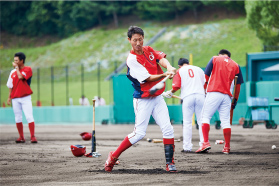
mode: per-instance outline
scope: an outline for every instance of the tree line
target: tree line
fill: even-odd
[[[229,0],[225,1],[209,1],[205,0],[195,1],[185,1],[177,0],[175,1],[18,1],[16,2],[12,1],[6,2],[1,1],[1,30],[17,35],[37,36],[48,35],[57,35],[61,37],[66,37],[76,32],[85,30],[100,25],[106,25],[113,22],[115,27],[117,28],[119,24],[119,16],[128,16],[135,15],[144,20],[164,21],[174,19],[178,19],[181,14],[190,11],[197,20],[198,16],[198,12],[203,8],[210,7],[222,7],[229,11],[237,11],[243,13],[245,12],[245,8],[244,1],[233,1]]]
[[[279,2],[277,1],[266,0],[262,1],[247,1],[246,0],[245,7],[247,14],[247,20],[249,28],[250,28],[256,31],[257,37],[262,41],[263,45],[270,46],[271,48],[266,50],[279,50]]]

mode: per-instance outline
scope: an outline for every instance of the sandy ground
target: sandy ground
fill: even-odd
[[[231,154],[227,155],[221,153],[223,145],[214,145],[215,140],[223,139],[222,130],[216,130],[214,126],[211,127],[210,136],[210,140],[212,147],[209,154],[181,153],[182,147],[182,142],[176,142],[175,160],[178,173],[169,173],[165,171],[165,163],[164,152],[162,143],[150,143],[145,140],[148,138],[161,138],[161,133],[158,125],[149,125],[146,137],[126,151],[119,158],[120,164],[114,167],[111,173],[104,172],[104,165],[109,151],[115,150],[125,136],[133,130],[134,125],[96,125],[97,150],[102,156],[98,158],[78,157],[73,156],[70,150],[70,145],[74,145],[78,144],[86,146],[87,152],[91,152],[91,141],[83,141],[79,135],[82,132],[91,132],[91,124],[69,125],[36,125],[37,144],[31,144],[29,140],[29,131],[26,124],[24,130],[27,141],[23,144],[17,144],[13,141],[18,137],[15,125],[0,125],[1,136],[0,157],[0,184],[3,185],[279,185],[279,130],[267,129],[262,125],[257,125],[252,129],[244,129],[240,126],[233,126],[232,131]],[[198,131],[193,127],[193,138],[194,150],[198,149]],[[174,125],[176,139],[182,137],[182,125]],[[271,145],[276,145],[278,149],[272,150]]]

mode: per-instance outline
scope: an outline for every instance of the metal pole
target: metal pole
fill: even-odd
[[[37,68],[37,93],[38,91],[37,100],[37,104],[40,100],[40,68]]]
[[[98,62],[98,97],[101,97],[101,93],[100,80],[100,62]]]
[[[84,64],[81,64],[81,95],[84,95]]]
[[[172,65],[174,68],[174,56],[172,56]],[[174,104],[174,99],[172,99],[172,104]]]
[[[115,76],[117,73],[117,61],[114,62],[115,68]]]
[[[53,107],[54,105],[54,68],[52,65],[51,70],[51,101],[52,99],[51,104]]]
[[[1,90],[1,76],[2,74],[0,69],[0,107],[2,107],[1,96],[2,95]]]
[[[66,105],[69,105],[69,89],[68,76],[68,64],[65,69],[66,71],[66,75],[65,73],[66,77]]]

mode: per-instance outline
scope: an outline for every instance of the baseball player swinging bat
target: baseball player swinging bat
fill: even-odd
[[[92,102],[93,100],[93,120],[92,135],[92,139],[91,137],[92,141],[92,146],[91,153],[86,154],[85,156],[88,157],[98,157],[102,155],[97,152],[96,151],[96,145],[95,130],[95,101],[97,100],[93,99]]]
[[[164,87],[164,82],[171,76],[169,75],[167,76],[162,80],[151,88],[149,91],[151,95],[155,94],[156,92]]]
[[[238,76],[235,76],[234,81],[234,87],[233,94],[232,105],[234,103],[235,99],[235,95],[236,87]],[[232,125],[233,114],[233,110],[235,110],[231,108],[230,113],[230,124]]]

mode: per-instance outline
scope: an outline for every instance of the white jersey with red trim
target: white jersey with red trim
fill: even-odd
[[[200,68],[196,66],[190,65],[186,65],[188,66],[183,66],[179,69],[178,70],[173,80],[173,82],[172,86],[174,90],[177,90],[181,88],[181,97],[182,99],[189,95],[196,93],[196,94],[200,94],[205,95],[204,87],[205,79],[204,71]]]

